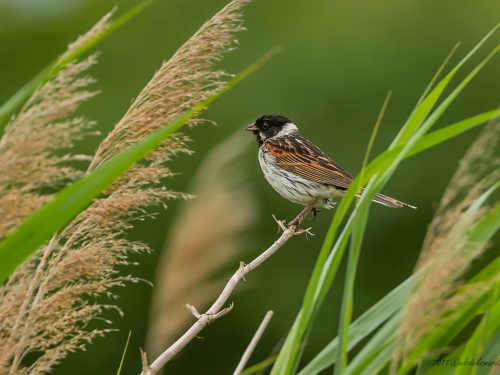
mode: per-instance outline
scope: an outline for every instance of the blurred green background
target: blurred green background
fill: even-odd
[[[185,192],[196,167],[214,145],[264,113],[277,113],[291,118],[303,134],[354,175],[359,172],[369,138],[380,108],[388,91],[394,91],[373,149],[374,156],[386,148],[407,117],[435,72],[456,43],[463,42],[451,62],[458,62],[500,19],[500,3],[488,0],[442,0],[313,1],[257,0],[246,8],[245,25],[249,30],[238,35],[241,45],[220,64],[231,73],[238,72],[273,46],[281,45],[285,50],[249,78],[214,103],[204,115],[219,125],[205,124],[188,132],[194,141],[190,147],[197,152],[192,156],[181,156],[171,163],[172,170],[182,174],[167,182],[169,188]],[[294,238],[266,263],[247,277],[246,288],[232,297],[235,307],[231,313],[202,331],[203,340],[195,340],[166,366],[167,374],[227,374],[232,372],[266,311],[271,309],[276,312],[250,363],[263,360],[288,330],[300,307],[305,289],[333,211],[323,211],[312,224],[314,236]],[[477,129],[404,162],[382,193],[418,206],[418,210],[394,209],[373,205],[363,247],[355,293],[355,317],[360,314],[408,276],[413,269],[428,224],[459,159],[477,134]],[[103,92],[83,106],[80,112],[96,121],[105,135],[123,115],[132,100],[164,61],[209,18],[226,4],[227,0],[158,0],[97,47],[103,52],[98,65],[89,72],[99,81],[94,87]],[[18,89],[116,4],[120,15],[138,2],[131,0],[1,0],[0,8],[0,102],[4,102]],[[53,373],[58,374],[112,374],[116,372],[128,331],[133,331],[122,375],[140,374],[139,347],[144,347],[151,287],[143,282],[120,289],[118,304],[125,313],[124,318],[110,314],[118,331],[98,339],[83,352],[71,354]],[[277,226],[271,216],[291,220],[302,208],[282,199],[264,180],[257,161],[257,148],[254,144],[245,160],[261,206],[259,222],[251,231],[251,252],[243,259],[248,262],[277,238]],[[500,100],[500,77],[498,56],[480,74],[452,106],[438,126],[443,126],[496,107]],[[170,201],[168,210],[162,210],[156,219],[137,224],[130,236],[148,243],[156,252],[136,258],[141,265],[125,272],[152,281],[163,241],[175,216],[178,203]],[[343,281],[339,276],[318,319],[305,351],[304,361],[308,361],[335,335]],[[78,145],[78,151],[92,152],[100,141],[96,136]],[[486,48],[467,65],[469,69],[500,41],[497,34]],[[239,207],[220,207],[229,215]]]

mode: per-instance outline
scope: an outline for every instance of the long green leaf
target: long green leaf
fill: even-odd
[[[23,104],[40,85],[48,81],[53,77],[70,62],[87,52],[110,34],[136,15],[155,0],[146,0],[136,5],[125,14],[111,23],[108,28],[101,33],[90,39],[84,43],[63,59],[59,58],[57,59],[41,71],[20,89],[0,107],[0,125],[6,121],[15,111],[19,107]]]
[[[500,116],[500,110],[493,110],[461,121],[438,130],[428,134],[421,138],[409,152],[406,156],[407,158],[434,146],[454,137],[483,123]],[[368,179],[375,174],[377,170],[383,168],[384,165],[389,164],[393,161],[397,154],[403,148],[400,146],[396,148],[385,152],[378,157],[369,165],[365,171],[365,175]],[[484,219],[480,229],[476,232],[473,230],[471,234],[471,241],[481,241],[491,237],[493,232],[497,230],[495,226],[496,223],[494,219],[489,219],[488,215]],[[325,358],[330,357],[328,363],[327,367],[335,362],[331,356],[336,355],[336,346],[335,351],[323,353]],[[349,347],[351,347],[350,342],[351,336],[349,333]]]
[[[347,364],[348,340],[349,327],[352,317],[354,284],[364,233],[368,219],[368,213],[369,205],[364,205],[361,208],[353,227],[348,260],[346,277],[345,279],[343,297],[339,322],[339,338],[340,346],[337,355],[337,361],[334,374],[341,375]]]
[[[279,49],[274,48],[229,81],[224,88],[200,103],[183,115],[118,155],[79,181],[64,189],[51,201],[39,209],[24,222],[8,237],[0,245],[0,282],[6,279],[10,273],[40,246],[48,240],[57,232],[64,228],[73,218],[90,204],[92,200],[111,184],[132,165],[142,159],[146,154],[159,145],[171,135],[179,130],[186,122],[200,112],[217,98],[234,86],[253,72],[279,51]]]
[[[121,373],[127,350],[130,340],[132,331],[129,331],[129,332],[124,349],[122,355],[120,362],[119,367],[117,371],[117,375],[120,375]]]
[[[289,374],[295,366],[298,355],[287,350],[291,347],[299,345],[308,327],[312,322],[334,278],[350,233],[350,225],[346,225],[337,242],[342,244],[330,252],[332,244],[341,223],[353,198],[357,192],[356,187],[360,181],[355,179],[342,200],[337,210],[317,260],[304,300],[301,314],[294,324],[295,329],[290,332],[284,345],[285,354],[279,356],[277,362],[273,368],[272,375],[279,375]],[[438,85],[421,104],[422,110],[417,109],[411,122],[403,127],[398,138],[404,140],[411,136],[391,164],[383,170],[382,176],[374,183],[371,189],[366,188],[360,203],[371,198],[387,181],[401,161],[424,134],[437,120],[458,94],[472,79],[493,54],[496,49],[475,69],[458,86],[425,121],[428,112],[426,108],[431,108],[438,99],[440,94],[458,69],[477,49],[486,40],[484,39],[455,67]],[[394,146],[402,145],[400,140],[396,139]],[[356,208],[350,218],[357,216]],[[413,124],[422,124],[420,127]],[[361,177],[368,178],[366,174]],[[347,223],[352,225],[352,220]]]
[[[497,361],[500,356],[500,329],[492,336],[486,344],[484,350],[481,355],[481,358],[486,361]],[[477,375],[487,375],[493,367],[490,366],[482,366],[478,368]]]
[[[258,363],[244,370],[240,375],[251,375],[256,373],[256,372],[264,370],[272,364],[275,360],[277,356],[277,355],[270,357],[265,360]]]
[[[434,331],[428,334],[412,352],[405,363],[398,372],[404,374],[411,370],[425,354],[431,350],[436,350],[444,347],[477,315],[483,312],[487,303],[489,290],[483,288],[477,293],[471,296],[467,294],[467,299],[459,306],[452,313],[440,326],[436,327]],[[500,203],[497,203],[490,211],[473,226],[468,234],[468,241],[472,243],[487,243],[491,238],[500,228]],[[466,284],[473,285],[476,283],[483,283],[490,279],[498,272],[500,265],[500,256]]]
[[[414,352],[410,355],[414,357],[411,362],[415,365],[423,356],[429,348],[441,348],[445,346],[476,316],[484,311],[484,307],[488,300],[488,291],[482,291],[465,300],[463,304],[459,306],[447,322],[436,330],[435,335],[424,342],[414,350],[420,353],[414,356]],[[348,365],[343,375],[357,375],[364,372],[371,362],[376,359],[376,366],[370,368],[378,368],[383,367],[389,364],[392,358],[392,350],[382,352],[381,348],[393,344],[401,318],[401,313],[399,312],[387,322],[361,350]],[[476,283],[480,283],[489,279],[498,272],[500,265],[500,257],[498,257],[468,282],[467,285],[472,285]],[[500,229],[500,217],[499,215],[497,230]],[[412,366],[408,366],[405,371],[411,370]],[[438,352],[434,353],[435,358],[439,357]],[[488,228],[485,232],[493,233]],[[482,226],[483,220],[477,225]],[[436,371],[431,368],[432,372]]]
[[[499,287],[499,283],[497,279],[494,287],[485,313],[480,323],[476,328],[474,332],[466,344],[462,354],[462,356],[476,358],[484,349],[486,344],[489,340],[500,328],[500,302],[498,301]],[[476,367],[469,371],[471,369],[464,367],[459,367],[455,372],[456,375],[466,375],[470,373],[476,374]]]
[[[406,300],[413,282],[413,276],[406,280],[389,293],[358,318],[349,328],[348,333],[349,337],[348,344],[348,351],[356,345],[364,338],[371,333],[401,308]],[[335,363],[338,347],[338,337],[336,337],[310,362],[297,375],[314,375],[327,368]]]
[[[405,145],[394,161],[389,166],[389,167],[382,171],[380,176],[375,176],[375,180],[372,180],[367,187],[360,202],[360,206],[364,203],[369,204],[374,195],[375,195],[388,180],[393,173],[400,162],[411,147],[417,143],[419,138],[433,125],[458,94],[472,79],[482,67],[493,55],[496,51],[496,49],[482,62],[476,67],[438,107],[422,124],[421,126],[414,134]],[[322,295],[326,295],[328,284],[326,284],[326,289],[323,285]],[[363,216],[356,216],[354,221],[363,220]],[[438,86],[437,90],[442,91],[443,87],[440,87],[443,81]],[[448,75],[444,81],[449,80],[450,75]],[[364,233],[358,233],[357,236],[362,236]],[[355,211],[351,217],[355,216],[357,212]],[[427,99],[421,104],[425,105]],[[414,121],[420,122],[420,120],[418,119]],[[354,237],[352,241],[357,241]],[[434,91],[429,95],[431,97]],[[452,73],[456,72],[455,68]],[[327,266],[328,262],[324,264]]]
[[[403,127],[389,147],[391,149],[397,146],[404,144],[419,127],[427,116],[441,94],[449,82],[463,65],[468,61],[470,57],[476,53],[479,48],[483,45],[500,26],[498,23],[452,70],[444,79],[440,81],[436,87],[424,100],[420,99],[421,104],[416,107]],[[457,44],[438,71],[438,73],[450,58],[454,51],[458,46]],[[435,79],[434,77],[430,84],[432,84]],[[430,85],[425,91],[429,91]]]
[[[348,365],[344,373],[346,375],[357,375],[364,371],[370,364],[376,360],[380,362],[382,355],[387,356],[389,359],[393,349],[393,343],[395,334],[403,316],[400,310],[392,318],[384,324],[361,350],[358,354]],[[390,363],[387,360],[384,364]],[[388,352],[386,350],[390,348]]]

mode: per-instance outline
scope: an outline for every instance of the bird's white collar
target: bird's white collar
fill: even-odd
[[[278,134],[281,136],[287,135],[293,132],[298,131],[298,128],[292,123],[286,123],[279,132]]]

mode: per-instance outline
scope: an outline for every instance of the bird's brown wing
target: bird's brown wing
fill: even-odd
[[[293,135],[294,136],[283,137],[268,140],[265,145],[266,149],[274,156],[281,167],[287,171],[297,175],[308,180],[347,189],[350,185],[352,181],[352,176],[346,171],[334,162],[316,146],[301,136]]]

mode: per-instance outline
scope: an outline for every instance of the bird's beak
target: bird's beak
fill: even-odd
[[[246,132],[247,131],[252,131],[250,132],[258,131],[258,129],[256,125],[255,124],[251,124],[245,127]]]

